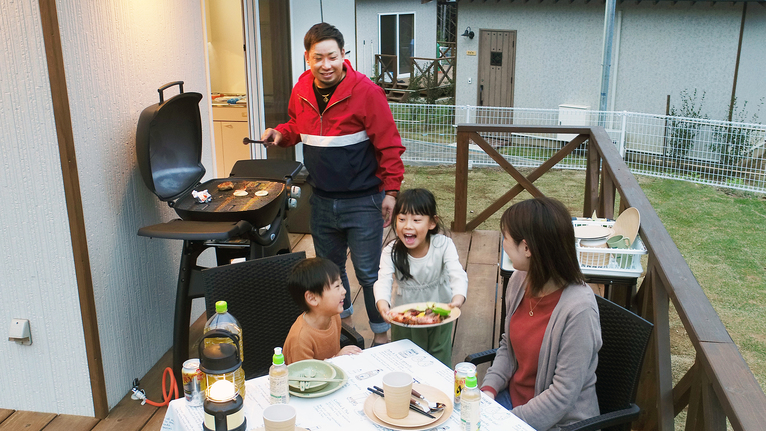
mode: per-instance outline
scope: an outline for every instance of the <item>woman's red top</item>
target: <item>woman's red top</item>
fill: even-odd
[[[553,311],[561,296],[562,288],[541,298],[530,298],[525,295],[510,320],[508,331],[510,343],[517,360],[517,368],[509,382],[509,393],[514,408],[525,404],[535,396],[535,383],[538,367],[539,354],[544,334]],[[534,314],[530,317],[530,308]]]

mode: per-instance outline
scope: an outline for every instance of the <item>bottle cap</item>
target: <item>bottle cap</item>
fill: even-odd
[[[217,301],[215,304],[215,308],[217,313],[226,313],[228,309],[226,301]]]
[[[277,365],[284,364],[284,357],[282,353],[282,348],[278,347],[275,347],[274,350],[273,360],[273,364]]]
[[[477,387],[477,381],[476,376],[472,375],[466,377],[465,382],[467,388],[473,388]]]

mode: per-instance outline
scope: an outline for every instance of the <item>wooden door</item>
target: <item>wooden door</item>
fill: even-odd
[[[478,83],[477,106],[513,107],[513,96],[515,61],[515,51],[516,31],[480,30],[479,51]]]

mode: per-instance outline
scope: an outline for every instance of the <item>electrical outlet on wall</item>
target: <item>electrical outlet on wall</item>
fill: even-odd
[[[12,319],[9,332],[9,341],[14,341],[19,344],[26,345],[31,345],[32,341],[29,320],[25,319]]]

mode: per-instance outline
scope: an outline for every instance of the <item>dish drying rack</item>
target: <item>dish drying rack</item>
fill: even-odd
[[[628,249],[589,247],[581,246],[580,240],[576,238],[576,250],[581,269],[584,274],[598,275],[618,277],[638,277],[644,272],[641,263],[641,256],[648,254],[646,247],[638,234]],[[578,218],[573,220],[573,226],[600,226],[612,228],[615,222],[613,220]]]

